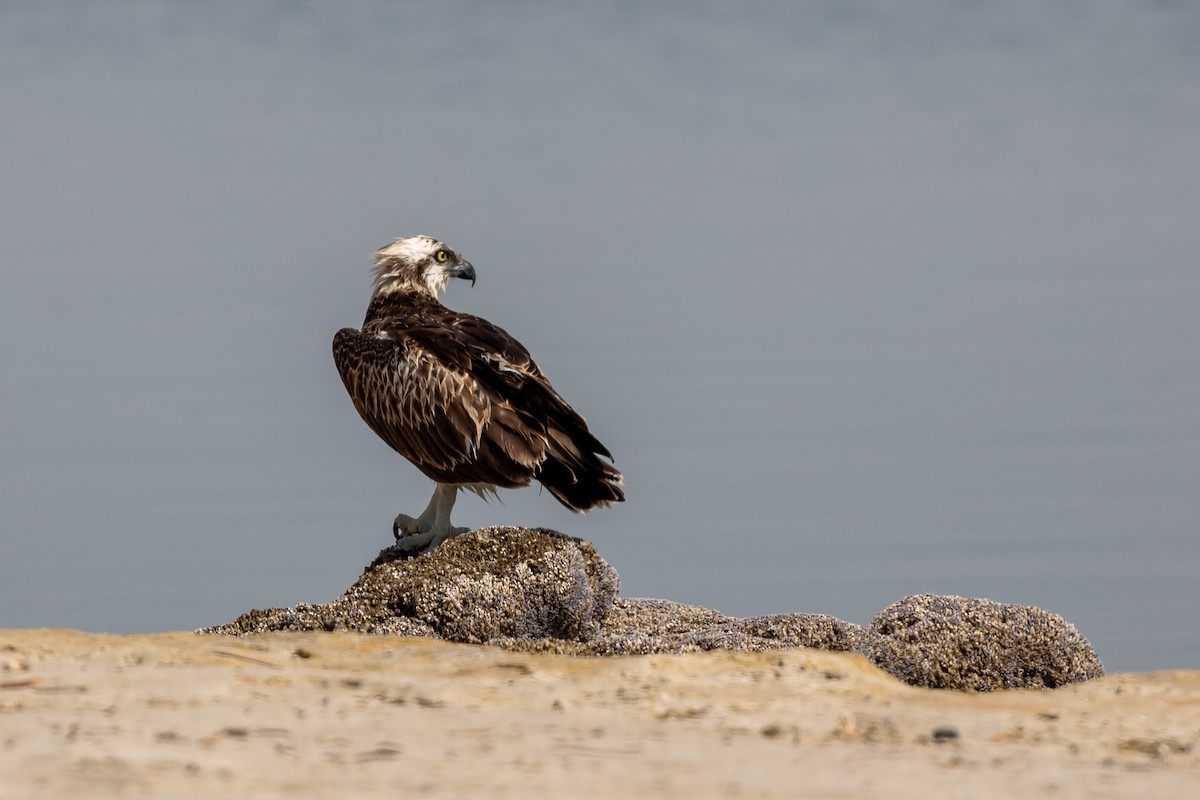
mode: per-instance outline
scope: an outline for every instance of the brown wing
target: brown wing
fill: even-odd
[[[483,483],[513,488],[529,484],[534,467],[544,455],[545,443],[521,431],[510,409],[498,407],[493,396],[464,370],[429,351],[420,342],[396,332],[343,330],[334,337],[334,357],[340,374],[359,414],[377,435],[429,477],[442,483]]]
[[[334,338],[334,357],[343,380],[361,416],[378,435],[433,480],[446,483],[484,483],[513,488],[537,478],[566,506],[576,511],[624,499],[620,473],[597,456],[611,457],[607,449],[589,432],[585,421],[555,392],[523,346],[499,327],[479,318],[448,311],[416,321],[411,318],[387,317],[371,321],[362,332],[344,328]]]

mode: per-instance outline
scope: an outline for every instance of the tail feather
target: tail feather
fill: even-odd
[[[582,512],[597,506],[607,506],[625,499],[621,473],[599,456],[608,456],[608,451],[586,430],[573,435],[552,426],[549,430],[550,444],[546,458],[538,468],[537,479],[565,506],[573,511]]]

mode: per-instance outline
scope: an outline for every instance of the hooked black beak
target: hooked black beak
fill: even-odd
[[[472,286],[474,286],[476,278],[476,274],[473,265],[466,260],[462,260],[459,264],[447,271],[452,277],[470,280]]]

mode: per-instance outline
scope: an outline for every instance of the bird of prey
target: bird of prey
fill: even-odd
[[[428,551],[449,537],[468,530],[451,526],[450,515],[459,489],[468,489],[485,498],[499,487],[518,488],[537,480],[562,504],[576,513],[625,500],[621,474],[612,465],[610,451],[590,432],[584,419],[560,397],[522,344],[498,326],[478,317],[449,310],[438,299],[452,278],[476,280],[475,268],[452,248],[430,236],[420,235],[398,239],[375,252],[374,285],[362,329],[339,329],[333,340],[334,361],[356,409],[374,433],[436,483],[432,498],[420,516],[397,515],[392,534],[409,551]]]

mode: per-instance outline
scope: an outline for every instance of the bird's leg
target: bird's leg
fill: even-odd
[[[425,552],[435,547],[447,538],[467,532],[468,528],[456,528],[451,525],[450,514],[456,500],[459,487],[453,484],[444,484],[438,483],[436,487],[431,501],[420,517],[414,520],[406,515],[399,515],[394,522],[393,531],[398,543],[406,550]]]
[[[418,535],[427,532],[432,528],[438,505],[440,484],[435,484],[435,490],[428,505],[418,518],[413,518],[405,514],[400,514],[395,518],[393,526],[393,535],[398,541],[402,538]]]
[[[427,549],[431,549],[447,538],[469,532],[469,527],[454,527],[451,522],[450,517],[460,486],[450,484],[439,484],[435,492],[439,505],[434,519],[433,530],[435,537]]]

